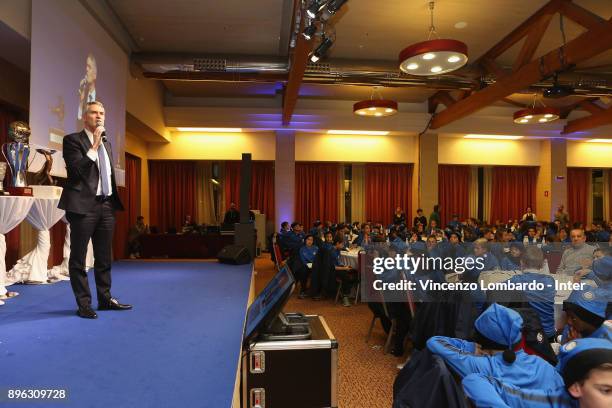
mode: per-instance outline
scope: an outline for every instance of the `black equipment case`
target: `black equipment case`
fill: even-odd
[[[256,340],[248,344],[242,354],[241,396],[243,408],[310,408],[337,407],[338,357],[338,343],[322,316],[307,315],[311,333],[310,339],[302,340]]]

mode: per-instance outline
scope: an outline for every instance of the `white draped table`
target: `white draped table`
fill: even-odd
[[[49,229],[59,221],[65,214],[64,210],[57,208],[59,202],[59,198],[34,198],[33,203],[26,218],[29,223],[38,231],[36,247],[17,262],[14,268],[8,273],[9,279],[13,282],[42,283],[47,283],[49,276],[49,272],[47,266],[51,244]]]
[[[70,246],[70,233],[71,235],[70,225],[65,216],[61,220],[68,225],[66,225],[66,231],[63,249],[63,260],[61,264],[52,268],[49,272],[50,277],[61,280],[69,280],[69,268]],[[91,239],[88,244],[85,266],[86,271],[94,267],[93,247]]]
[[[22,222],[29,212],[34,202],[34,198],[22,196],[0,196],[0,297],[5,297],[7,292],[5,286],[7,283],[6,262],[5,264],[6,248],[5,235]]]

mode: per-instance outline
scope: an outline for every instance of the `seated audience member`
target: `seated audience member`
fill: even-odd
[[[298,269],[295,274],[300,284],[300,291],[299,298],[303,298],[307,297],[307,287],[308,279],[311,273],[314,261],[319,249],[314,243],[314,237],[310,234],[305,237],[303,246],[299,250],[299,258],[301,262],[298,267]]]
[[[606,321],[606,311],[608,299],[603,298],[593,287],[585,286],[583,290],[574,290],[566,301],[563,302],[563,309],[565,312],[567,320],[567,324],[564,328],[562,336],[561,343],[565,343],[578,338],[603,338],[612,341],[612,323]]]
[[[448,242],[440,243],[439,246],[443,257],[457,258],[464,257],[467,255],[465,248],[461,244],[461,236],[459,232],[453,231],[448,234]]]
[[[395,251],[400,253],[404,253],[408,247],[408,246],[405,241],[400,237],[396,231],[391,231],[389,234],[389,241],[390,245]]]
[[[236,207],[236,203],[230,203],[230,207],[224,216],[223,224],[227,226],[235,226],[233,225],[240,222],[240,214]]]
[[[510,246],[509,251],[501,260],[500,269],[508,271],[515,271],[520,269],[521,259],[525,249],[525,245],[518,243],[512,243]]]
[[[555,212],[553,221],[555,222],[559,222],[560,227],[565,228],[569,223],[569,218],[568,214],[564,211],[564,206],[560,205]]]
[[[508,383],[504,378],[487,376],[482,374],[470,374],[463,379],[462,384],[466,395],[472,402],[476,408],[521,408],[525,407],[542,408],[606,408],[612,406],[612,343],[606,340],[598,339],[578,339],[560,347],[557,369],[563,380],[563,386],[550,386],[538,389],[527,389]]]
[[[530,308],[536,311],[539,317],[543,330],[550,342],[554,342],[554,337],[556,333],[555,326],[554,305],[555,293],[555,281],[553,277],[544,271],[544,255],[542,250],[534,246],[528,246],[524,251],[519,262],[522,273],[513,276],[508,281],[515,284],[527,284],[535,282],[544,288],[541,290],[527,290],[522,293]]]
[[[354,235],[358,235],[360,231],[360,222],[358,221],[355,222],[354,221],[351,227],[351,233]]]
[[[593,258],[594,247],[586,244],[586,238],[584,230],[580,229],[574,229],[570,231],[571,246],[564,251],[558,268],[556,272],[557,274],[572,275],[576,272],[592,262]]]
[[[531,207],[527,207],[526,212],[527,213],[523,214],[522,219],[523,222],[527,221],[529,222],[533,222],[537,221],[537,219],[536,215],[532,212],[532,208]]]
[[[467,256],[472,259],[482,258],[482,267],[479,266],[480,262],[473,266],[475,267],[467,268],[462,277],[464,281],[473,282],[477,281],[481,271],[487,271],[499,269],[499,264],[497,259],[489,251],[489,244],[485,238],[479,238],[474,242],[473,249],[473,254]]]
[[[284,235],[288,234],[291,230],[289,222],[285,221],[284,220],[281,224],[281,228],[279,232],[279,235]]]
[[[404,212],[402,211],[401,207],[397,207],[393,216],[393,225],[394,225],[398,226],[406,223],[406,216]]]
[[[313,223],[313,226],[308,234],[313,235],[314,238],[318,239],[323,240],[324,235],[323,228],[323,224],[321,221],[317,220]]]
[[[452,215],[452,219],[448,224],[448,226],[454,231],[459,231],[461,228],[461,223],[459,220],[459,215],[455,214]]]
[[[360,234],[353,240],[352,244],[355,246],[361,247],[365,247],[372,244],[372,237],[371,228],[369,224],[363,224],[361,230]]]
[[[434,336],[427,341],[427,348],[433,353],[441,357],[461,379],[471,374],[480,374],[486,377],[502,378],[505,383],[521,388],[530,389],[545,389],[563,386],[563,380],[554,367],[540,357],[527,354],[523,349],[516,349],[522,338],[523,319],[516,311],[494,303],[477,318],[474,324],[476,335],[476,341],[472,342],[455,338],[439,336]]]
[[[332,254],[336,277],[341,280],[341,288],[342,302],[343,306],[347,307],[351,306],[349,296],[352,286],[355,280],[351,275],[351,267],[347,265],[342,264],[340,258],[340,253],[344,247],[344,240],[337,236],[333,241],[334,247]]]
[[[429,236],[428,236],[426,241],[427,255],[430,257],[435,257],[439,256],[439,252],[437,248],[438,244],[437,238],[435,236],[431,235]]]
[[[535,227],[532,226],[527,228],[527,232],[523,237],[523,242],[525,245],[530,244],[537,244],[542,242],[541,237],[539,236],[537,231]]]
[[[297,253],[299,249],[303,244],[303,240],[304,236],[299,222],[293,222],[291,225],[291,231],[288,233],[280,237],[280,246],[283,251],[289,251],[292,255]]]
[[[610,232],[605,230],[601,222],[599,222],[594,224],[594,237],[596,242],[606,242],[606,243],[611,239],[611,235]]]
[[[321,248],[329,251],[333,250],[333,243],[334,237],[332,232],[331,231],[327,231],[324,235],[324,241],[321,245]]]
[[[191,215],[186,215],[184,223],[183,223],[181,232],[184,234],[187,233],[195,232],[196,230],[197,225],[192,219]]]
[[[426,235],[429,236],[436,236],[442,233],[442,231],[438,226],[438,222],[434,219],[435,220],[430,220],[430,224],[428,228],[425,231]]]
[[[132,259],[136,258],[140,258],[140,238],[142,235],[149,234],[149,227],[144,222],[144,216],[138,216],[135,225],[131,227],[128,233],[128,241],[129,257]]]
[[[558,237],[560,242],[563,243],[570,243],[571,241],[569,231],[567,228],[562,228],[558,231],[557,237]]]
[[[423,210],[419,208],[418,210],[417,208],[417,215],[414,219],[413,222],[413,226],[416,227],[420,224],[421,225],[424,227],[427,226],[427,219],[423,214]]]

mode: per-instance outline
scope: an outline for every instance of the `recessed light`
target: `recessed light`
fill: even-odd
[[[468,134],[464,136],[464,138],[469,139],[483,139],[504,140],[514,140],[521,139],[525,136],[503,135],[496,135],[476,134]]]
[[[527,123],[530,121],[527,119],[522,119],[518,121],[521,123]]]
[[[523,117],[526,119],[531,119],[534,117],[532,115],[528,115]]]
[[[458,56],[454,55],[450,57],[449,57],[447,61],[451,63],[454,63],[459,61],[462,59]]]
[[[542,118],[538,120],[540,123],[544,123],[548,121],[546,118]]]
[[[216,128],[194,127],[178,127],[177,130],[183,132],[193,132],[216,133],[238,133],[242,132],[242,128]]]
[[[393,112],[393,109],[389,108],[386,108],[385,111],[386,113],[390,113]]]
[[[368,110],[373,111],[377,110],[376,109],[376,107],[369,107]]]
[[[594,143],[612,143],[612,139],[590,139],[585,142]]]
[[[442,69],[443,68],[439,66],[436,66],[432,67],[430,71],[434,73],[440,72]]]
[[[328,129],[327,134],[338,135],[373,135],[384,136],[389,134],[389,131],[378,131],[356,130],[329,130]]]
[[[435,54],[431,53],[427,53],[422,56],[422,59],[427,60],[431,60],[435,58]]]
[[[455,23],[454,27],[457,29],[462,29],[466,27],[467,27],[468,23],[464,21],[460,21],[460,22]]]
[[[407,69],[412,70],[414,70],[418,68],[418,64],[414,63],[412,63],[407,66]]]
[[[551,118],[555,115],[549,114],[545,114],[544,117],[547,118]]]

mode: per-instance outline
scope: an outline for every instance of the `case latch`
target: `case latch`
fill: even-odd
[[[250,373],[254,374],[265,373],[265,351],[252,351],[250,358]]]
[[[265,389],[261,388],[254,388],[250,390],[250,408],[265,408]]]

